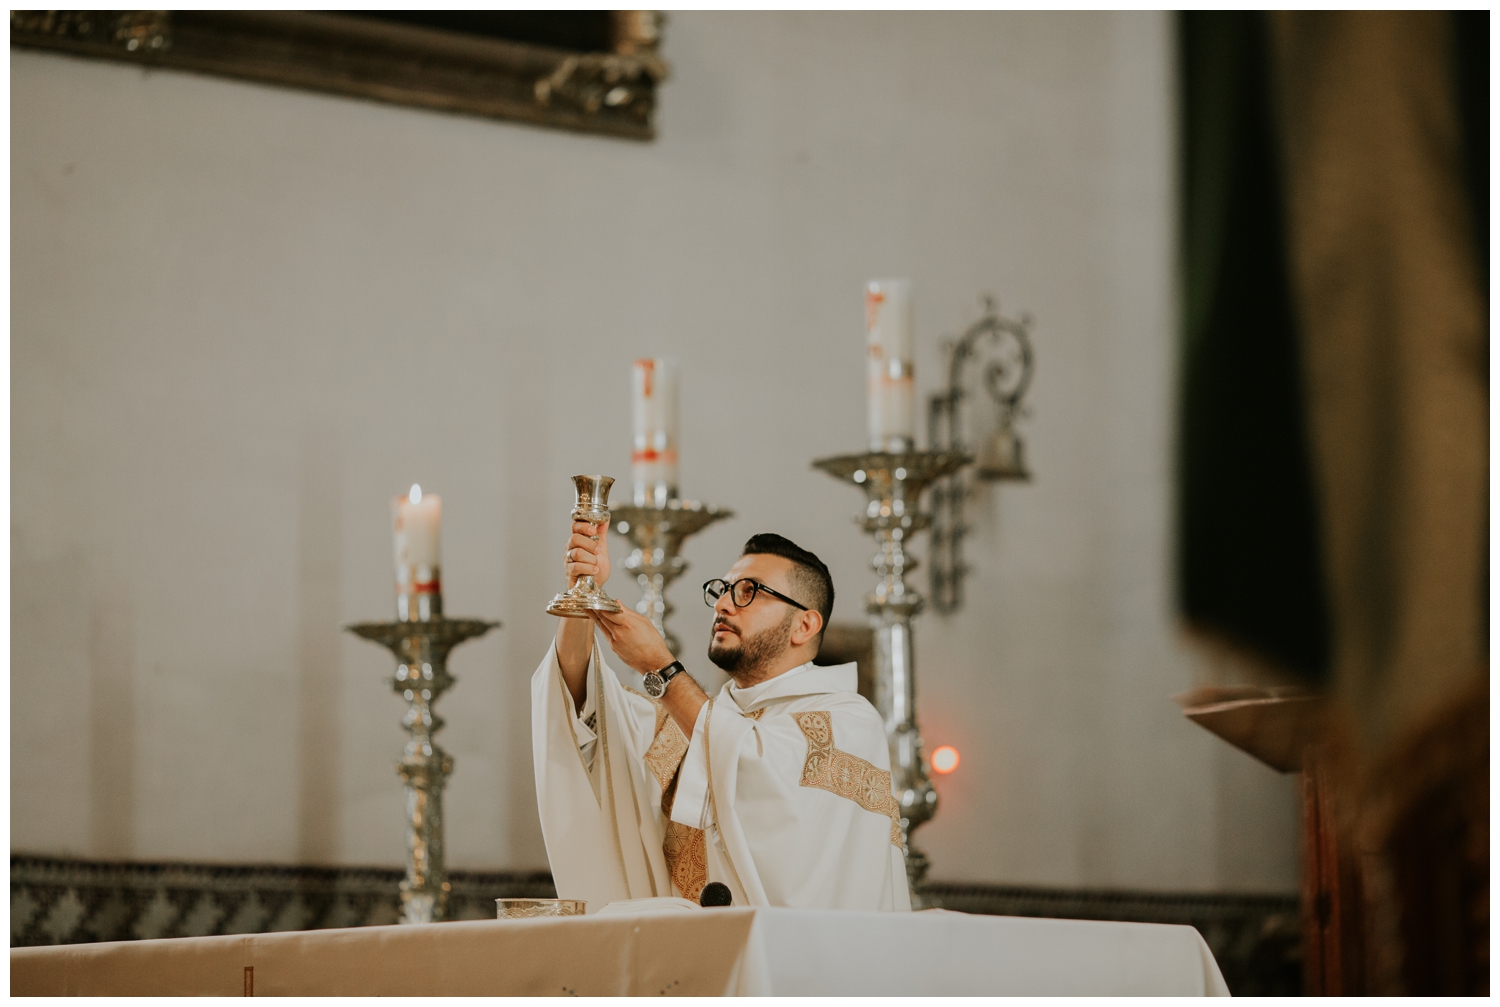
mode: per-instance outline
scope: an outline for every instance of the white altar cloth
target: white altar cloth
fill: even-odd
[[[11,949],[11,995],[617,995],[1229,995],[1218,968],[1197,930],[1184,926],[983,916],[938,911],[901,913],[729,908],[691,912],[529,920],[477,921]]]

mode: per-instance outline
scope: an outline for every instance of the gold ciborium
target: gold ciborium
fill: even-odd
[[[555,596],[546,611],[555,616],[574,618],[587,618],[589,611],[619,612],[623,609],[620,603],[608,596],[588,575],[578,579],[572,588]],[[608,509],[608,497],[615,478],[601,475],[579,475],[573,477],[577,493],[577,502],[570,515],[574,521],[608,525],[612,517]]]

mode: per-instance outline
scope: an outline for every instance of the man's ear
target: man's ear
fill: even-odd
[[[793,646],[800,646],[816,638],[823,628],[823,622],[821,613],[815,610],[806,610],[801,612],[796,627],[793,632],[790,641]]]

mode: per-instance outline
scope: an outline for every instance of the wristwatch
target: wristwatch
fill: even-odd
[[[661,698],[664,694],[668,684],[672,678],[686,670],[680,661],[674,661],[665,668],[658,671],[647,673],[644,677],[644,685],[645,691],[651,698]]]

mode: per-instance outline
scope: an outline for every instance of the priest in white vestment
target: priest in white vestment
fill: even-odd
[[[778,535],[756,535],[724,579],[705,585],[705,598],[716,610],[707,657],[732,677],[712,699],[673,656],[649,620],[633,611],[560,620],[554,644],[532,679],[534,765],[542,828],[559,897],[587,900],[589,913],[617,900],[677,896],[697,902],[708,882],[726,884],[735,905],[874,910],[910,910],[897,802],[892,792],[888,746],[882,720],[873,706],[856,692],[856,666],[813,666],[834,599],[827,568],[817,557]],[[586,574],[602,585],[610,574],[606,526],[576,522],[566,550],[565,569],[570,585]],[[644,677],[642,692],[623,687],[594,640],[596,625],[621,663]]]

